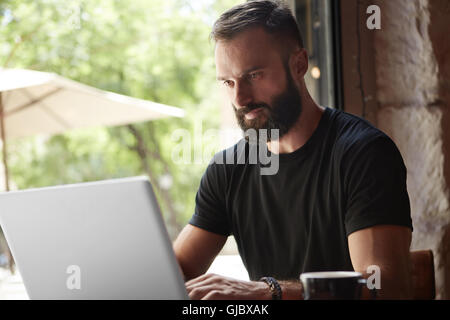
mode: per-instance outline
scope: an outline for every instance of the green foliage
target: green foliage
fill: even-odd
[[[180,142],[174,140],[172,134],[177,129],[183,128],[191,132],[194,144],[218,143],[215,141],[204,141],[193,136],[196,123],[202,121],[203,131],[220,126],[219,111],[219,100],[216,87],[213,54],[213,45],[209,40],[209,33],[213,22],[222,11],[241,1],[233,0],[192,0],[72,0],[68,1],[54,0],[0,0],[0,66],[12,68],[23,68],[52,72],[98,88],[179,107],[186,111],[186,118],[170,118],[134,125],[137,134],[143,137],[149,158],[145,158],[137,152],[137,137],[128,126],[78,130],[51,137],[33,137],[9,142],[9,154],[11,178],[19,189],[146,174],[147,165],[156,181],[151,181],[158,186],[160,177],[168,173],[173,177],[173,185],[165,194],[164,188],[156,188],[164,212],[172,208],[176,214],[176,219],[165,217],[176,231],[187,222],[193,211],[195,194],[201,175],[207,164],[181,164],[172,162],[172,150]]]

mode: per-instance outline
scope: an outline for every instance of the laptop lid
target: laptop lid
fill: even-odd
[[[22,278],[30,299],[186,299],[187,295],[180,268],[177,262],[151,185],[146,177],[136,177],[9,192],[0,194],[0,223]]]

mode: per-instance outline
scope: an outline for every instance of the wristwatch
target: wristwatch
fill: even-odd
[[[270,291],[272,295],[272,300],[281,300],[282,298],[282,291],[280,286],[277,280],[272,277],[262,277],[259,281],[265,282],[269,287]]]

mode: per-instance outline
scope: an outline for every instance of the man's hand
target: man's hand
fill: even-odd
[[[199,299],[206,300],[256,300],[271,299],[271,294],[267,284],[263,282],[255,281],[244,281],[213,274],[205,274],[187,282],[186,281],[186,286],[190,299],[199,300]]]

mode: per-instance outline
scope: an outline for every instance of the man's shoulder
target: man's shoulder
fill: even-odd
[[[334,117],[333,124],[336,136],[335,147],[335,159],[347,165],[361,161],[368,161],[371,159],[389,158],[396,162],[403,163],[403,159],[399,150],[394,141],[385,133],[381,130],[377,128],[368,121],[360,117],[341,111],[336,111]]]
[[[368,121],[358,116],[342,111],[336,111],[334,117],[333,123],[336,136],[336,145],[346,153],[350,151],[353,152],[361,151],[371,146],[381,144],[393,144],[395,145],[388,135],[381,130],[377,128]]]

